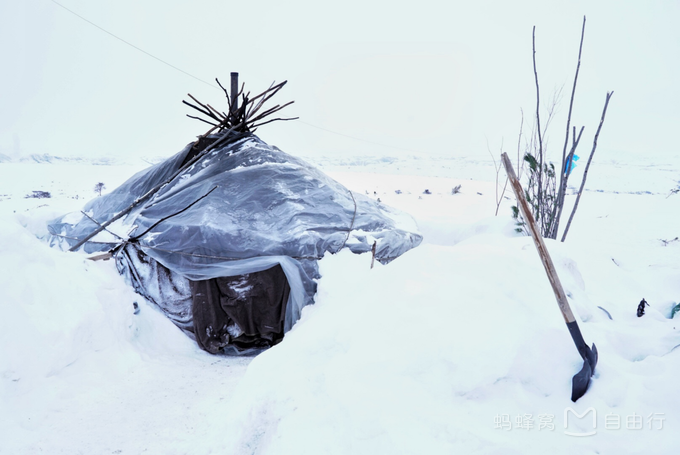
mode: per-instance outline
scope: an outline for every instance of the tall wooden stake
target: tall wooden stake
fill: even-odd
[[[231,110],[230,114],[235,122],[238,109],[238,72],[231,72],[231,91],[230,95],[231,99]]]

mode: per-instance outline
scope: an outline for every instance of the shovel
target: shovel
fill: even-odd
[[[559,307],[575,345],[584,361],[583,368],[572,378],[572,391],[571,400],[575,402],[586,393],[598,359],[598,354],[596,346],[592,344],[592,349],[586,344],[572,312],[548,251],[539,232],[533,217],[526,202],[526,198],[509,159],[506,153],[502,153],[502,160],[517,200],[519,209],[528,227],[553,289]]]

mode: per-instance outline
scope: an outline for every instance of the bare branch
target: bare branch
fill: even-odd
[[[216,79],[215,79],[217,83],[224,92],[225,95],[228,100],[229,100],[229,95],[228,91],[224,88],[218,79],[217,77]]]
[[[540,114],[540,90],[536,65],[535,27],[534,25],[532,34],[533,66],[536,90],[536,119],[538,139],[539,153],[538,189],[537,200],[539,208],[541,207],[543,196],[542,186],[543,182],[543,162],[544,158],[543,149],[543,141],[541,133]],[[537,218],[536,222],[541,222]]]
[[[566,168],[566,152],[569,140],[570,126],[571,119],[575,94],[581,61],[582,51],[586,22],[586,16],[584,16],[583,21],[580,41],[577,64],[571,94],[568,114],[567,118],[565,138],[562,157],[562,175],[564,175]]]
[[[219,111],[213,107],[209,104],[206,104],[206,105],[215,115],[217,117],[222,121],[225,121],[227,118],[227,116],[223,113]]]
[[[521,120],[519,132],[518,136],[517,149],[517,162],[518,160],[517,167],[518,171],[517,173],[518,179],[521,178],[521,171],[523,167],[522,165],[521,150],[521,141],[523,133],[523,128],[524,118],[523,109],[520,109],[521,113]]]
[[[219,122],[219,119],[215,118],[213,114],[208,110],[204,110],[184,100],[181,102],[186,105],[191,107],[201,113]]]
[[[103,225],[102,224],[82,210],[81,213],[96,224],[101,227]],[[109,233],[116,237],[122,241],[125,241],[122,237],[115,233],[105,228],[102,230],[104,230]]]
[[[216,128],[220,127],[220,125],[219,124],[215,124],[199,117],[194,116],[187,114],[185,115],[190,118],[195,119],[208,124],[211,125]]]
[[[161,223],[166,220],[182,213],[187,210],[200,201],[206,197],[216,189],[219,187],[215,186],[205,194],[200,197],[190,204],[184,208],[170,215],[163,217],[140,234],[130,238],[131,242],[137,241]]]
[[[277,118],[271,119],[261,123],[250,126],[250,128],[254,128],[255,129],[263,125],[276,121],[285,121],[296,120],[300,118],[298,117],[295,117],[291,118]]]
[[[605,103],[599,125],[593,140],[593,146],[587,163],[585,168],[583,177],[577,197],[561,240],[563,243],[565,240],[568,232],[575,213],[577,209],[585,184],[589,168],[596,150],[598,138],[605,119],[607,109],[610,99],[614,92],[607,92]]]
[[[550,238],[556,239],[557,237],[560,221],[563,210],[568,180],[571,171],[565,165],[563,166],[565,174],[562,180],[562,185],[558,193],[558,199],[562,195],[555,205],[556,214],[554,218],[555,220],[552,230],[550,234]],[[585,127],[582,126],[577,137],[576,134],[575,127],[573,127],[572,146],[568,155],[567,154],[566,162],[571,167],[576,148],[577,148],[583,133]]]
[[[567,148],[569,140],[570,127],[574,101],[581,61],[582,49],[584,38],[586,22],[586,16],[584,16],[582,26],[577,63],[571,94],[566,126],[565,138],[562,155],[562,161],[559,186],[556,205],[559,209],[555,224],[551,233],[550,237],[554,239],[557,237],[560,219],[564,203],[567,186],[567,182],[569,175],[567,167],[573,157],[578,140],[575,140],[575,129],[571,137],[574,142],[568,157],[567,152]]]

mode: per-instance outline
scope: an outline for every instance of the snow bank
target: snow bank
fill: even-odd
[[[677,236],[680,197],[661,192],[668,170],[646,170],[657,190],[632,195],[623,191],[629,182],[614,182],[625,170],[613,172],[584,197],[566,243],[546,242],[586,340],[597,345],[600,359],[588,393],[575,404],[570,401],[571,378],[583,364],[572,344],[531,239],[517,235],[509,215],[509,200],[504,200],[496,218],[494,184],[480,181],[334,172],[333,176],[349,187],[414,215],[425,237],[424,244],[388,265],[370,268],[370,257],[342,253],[322,259],[317,303],[303,311],[302,318],[281,343],[253,360],[210,356],[200,350],[165,318],[131,292],[108,262],[89,263],[82,255],[49,250],[37,237],[44,235],[44,222],[58,214],[78,209],[94,182],[114,180],[103,174],[86,184],[75,178],[78,173],[56,165],[41,165],[59,177],[39,188],[32,174],[0,164],[0,341],[0,453],[78,453],[389,454],[454,453],[513,454],[677,453],[680,401],[675,390],[680,367],[680,320],[668,319],[672,305],[680,300],[680,242],[662,243]],[[22,198],[29,190],[51,191],[55,196],[47,201]],[[644,296],[651,305],[642,319],[635,316],[636,305]],[[641,177],[630,185],[644,189]],[[451,194],[451,188],[461,184],[460,194]],[[140,313],[134,314],[132,302],[139,303]],[[569,435],[594,432],[589,438]]]
[[[680,352],[670,352],[680,339],[675,323],[652,311],[642,320],[613,309],[617,321],[611,321],[588,297],[576,262],[563,256],[554,244],[555,260],[587,341],[597,343],[601,358],[589,392],[575,405],[569,400],[572,376],[583,366],[566,329],[531,241],[527,237],[511,239],[488,235],[472,239],[457,247],[421,246],[390,266],[369,270],[367,263],[345,254],[322,261],[323,277],[342,276],[343,280],[322,279],[316,306],[305,311],[304,317],[283,343],[254,360],[231,402],[240,418],[226,421],[228,453],[282,453],[369,453],[615,453],[623,438],[632,452],[644,450],[653,439],[657,453],[672,453],[680,403],[674,391]],[[569,407],[581,413],[592,406],[603,420],[607,414],[645,416],[645,430],[603,430],[588,441],[564,434],[564,412]],[[534,429],[496,429],[496,416],[509,416],[513,425],[517,416],[532,416]],[[664,430],[649,430],[647,416],[656,413],[664,417]],[[538,429],[538,415],[552,416],[553,429]]]
[[[48,247],[39,237],[46,235],[46,222],[67,210],[75,210],[92,189],[89,183],[67,178],[69,172],[78,171],[73,167],[62,167],[64,172],[54,178],[59,184],[47,182],[43,188],[52,192],[53,198],[37,200],[23,197],[27,188],[36,188],[45,176],[44,171],[60,169],[56,166],[9,165],[0,169],[0,182],[16,180],[16,185],[2,188],[3,197],[0,212],[0,347],[0,453],[114,453],[119,450],[129,453],[146,448],[155,452],[172,453],[164,449],[168,441],[187,451],[193,442],[177,435],[190,434],[195,413],[201,413],[200,402],[186,386],[189,381],[198,389],[209,390],[206,397],[215,402],[225,398],[232,389],[215,390],[212,384],[230,384],[241,376],[249,360],[237,359],[227,364],[204,353],[166,318],[132,291],[118,274],[112,262],[91,262],[83,255],[62,252]],[[108,169],[108,182],[119,169]],[[24,169],[23,180],[14,173]]]
[[[676,251],[663,246],[655,237],[670,226],[658,221],[651,230],[635,221],[635,212],[666,213],[679,202],[641,196],[627,197],[624,212],[616,202],[620,194],[587,195],[593,202],[579,215],[589,221],[571,233],[580,240],[564,244],[548,241],[556,267],[587,341],[597,344],[601,358],[589,392],[576,405],[570,401],[571,377],[583,366],[565,327],[533,243],[528,237],[516,237],[507,214],[501,218],[481,218],[481,212],[493,213],[493,201],[483,197],[493,186],[431,178],[426,181],[356,174],[349,177],[355,187],[417,216],[427,243],[388,266],[369,270],[367,260],[346,255],[324,258],[317,304],[303,313],[303,318],[282,344],[254,360],[231,402],[237,418],[225,421],[225,451],[232,453],[336,453],[340,454],[411,453],[635,453],[645,451],[653,444],[655,453],[674,453],[680,400],[674,390],[679,368],[680,324],[667,318],[670,300],[680,295]],[[611,238],[606,225],[593,236],[590,222],[611,216],[613,225],[627,224],[637,235]],[[634,312],[639,299],[647,295],[657,303],[641,319]],[[451,196],[447,188],[462,183],[464,193]],[[589,439],[573,436],[596,430]],[[633,263],[623,259],[644,251]],[[596,427],[588,420],[595,412]]]

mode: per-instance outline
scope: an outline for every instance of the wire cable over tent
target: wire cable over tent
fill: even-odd
[[[55,0],[50,0],[51,2],[85,22],[126,45],[159,62],[183,74],[211,87],[224,89],[218,81],[219,86],[211,83],[179,67],[174,65],[163,59],[124,39],[78,13],[68,8]],[[414,153],[424,153],[421,151],[397,146],[369,140],[351,135],[344,132],[339,132],[304,121],[298,118],[292,119],[279,119],[282,120],[297,120],[300,124],[336,135],[357,141],[382,147]],[[202,118],[198,120],[205,121]]]

